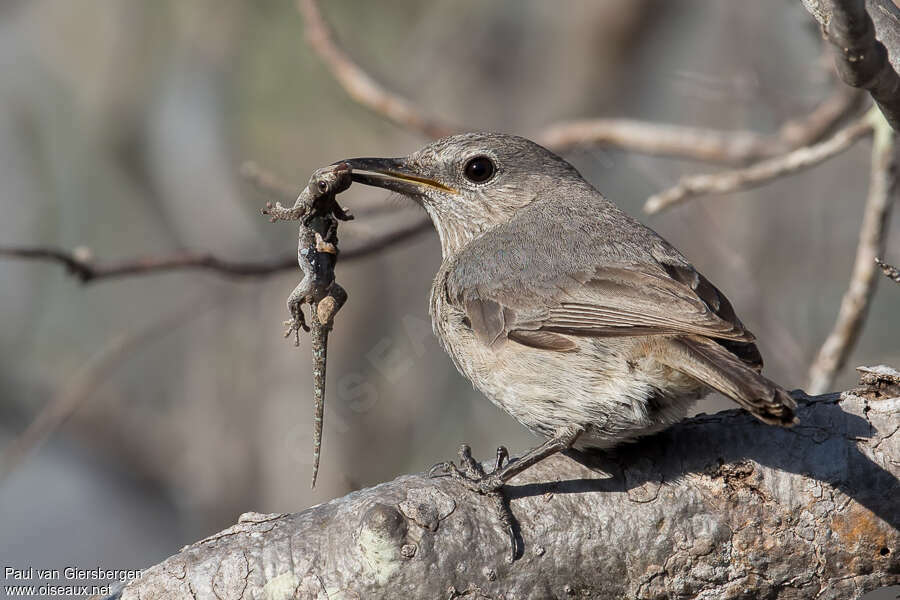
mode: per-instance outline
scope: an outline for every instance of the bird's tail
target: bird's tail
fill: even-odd
[[[672,339],[672,347],[659,359],[672,368],[690,376],[728,396],[760,420],[768,424],[790,426],[796,422],[796,403],[783,388],[766,378],[714,340],[698,336],[683,336]]]

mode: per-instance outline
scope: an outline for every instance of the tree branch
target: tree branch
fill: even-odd
[[[297,0],[297,8],[303,15],[306,27],[306,40],[315,53],[323,60],[339,83],[354,100],[402,127],[420,132],[428,137],[437,138],[452,134],[460,129],[427,115],[410,101],[395,93],[388,91],[371,77],[360,67],[338,46],[330,29],[324,19],[315,0]]]
[[[810,368],[808,389],[812,393],[824,393],[830,389],[838,372],[844,365],[859,337],[879,279],[877,258],[883,254],[886,245],[887,227],[897,185],[898,154],[894,138],[894,132],[882,116],[878,115],[873,146],[869,189],[853,268],[848,289],[843,296],[837,319],[831,332],[823,344]]]
[[[841,78],[847,85],[868,90],[893,129],[900,131],[900,76],[897,69],[900,63],[900,9],[890,0],[870,0],[868,13],[865,0],[802,0],[805,6],[821,25],[824,36],[835,47],[835,64]]]
[[[578,145],[601,144],[652,155],[663,155],[715,162],[742,163],[778,155],[818,141],[858,105],[861,95],[842,86],[808,115],[789,121],[774,136],[748,131],[726,131],[647,122],[629,119],[591,119],[567,121],[549,125],[535,136],[535,141],[551,149],[562,151]],[[381,86],[363,69],[353,61],[337,43],[315,0],[298,0],[297,5],[305,20],[307,31],[306,39],[313,51],[321,58],[337,81],[354,100],[400,126],[432,138],[442,137],[462,130],[459,126],[451,125],[427,114],[413,102]]]
[[[634,152],[733,164],[773,157],[818,141],[858,105],[861,95],[854,90],[842,86],[805,117],[791,120],[782,125],[777,134],[769,135],[743,130],[729,131],[655,123],[626,119],[588,119],[562,122],[548,126],[537,136],[536,141],[547,147],[563,151],[575,146],[603,144]]]
[[[273,197],[277,200],[286,203],[293,204],[302,189],[302,186],[288,184],[282,180],[275,174],[261,167],[252,161],[246,161],[241,166],[239,171],[241,176],[258,190]]]
[[[741,410],[702,415],[594,461],[609,476],[586,467],[591,461],[556,455],[517,477],[507,490],[520,527],[516,532],[525,553],[511,565],[506,561],[508,547],[489,500],[469,494],[451,480],[410,475],[292,514],[245,514],[235,526],[192,545],[150,569],[120,592],[123,599],[238,597],[295,598],[590,598],[736,597],[847,598],[900,581],[900,379],[899,372],[883,367],[865,370],[866,387],[843,394],[801,400],[799,424],[791,430],[763,425]]]
[[[0,484],[31,453],[42,446],[45,441],[74,414],[79,407],[96,395],[96,389],[106,381],[111,373],[122,365],[134,352],[155,339],[177,330],[189,320],[203,315],[212,304],[208,299],[197,298],[187,303],[179,310],[138,329],[115,335],[94,354],[64,383],[58,387],[59,391],[36,415],[25,430],[0,451]]]
[[[762,161],[749,167],[710,174],[694,174],[681,177],[676,185],[651,196],[644,204],[644,211],[650,214],[654,214],[695,197],[708,194],[725,194],[761,185],[779,177],[795,173],[815,166],[851,147],[855,141],[870,133],[873,128],[873,113],[870,112],[839,131],[829,138],[817,144],[800,148],[782,156]]]
[[[88,250],[81,248],[71,252],[61,249],[43,246],[0,246],[0,257],[41,260],[60,263],[65,266],[68,272],[84,283],[91,283],[99,280],[179,270],[204,270],[231,277],[261,277],[288,270],[298,270],[296,252],[277,258],[255,261],[232,261],[223,259],[209,253],[196,253],[186,252],[165,256],[147,256],[100,263],[94,261]],[[411,239],[430,229],[432,224],[427,217],[422,217],[412,223],[401,226],[341,251],[341,261],[357,259]]]

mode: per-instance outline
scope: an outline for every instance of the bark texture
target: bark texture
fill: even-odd
[[[900,581],[900,373],[884,367],[864,371],[864,387],[840,395],[820,396],[801,402],[798,425],[789,430],[763,425],[739,410],[700,416],[604,457],[556,456],[521,474],[507,489],[518,524],[519,559],[507,563],[508,542],[487,499],[468,494],[452,480],[410,475],[292,514],[245,514],[235,526],[192,545],[150,569],[116,595],[126,599],[453,598],[489,599],[564,598],[850,598]]]
[[[895,130],[900,130],[900,45],[900,8],[891,0],[803,0],[804,6],[819,23],[825,36],[835,48],[835,65],[840,76],[847,85],[868,90],[888,121]]]

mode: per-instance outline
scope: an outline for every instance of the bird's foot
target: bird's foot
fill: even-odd
[[[511,511],[508,499],[502,491],[504,480],[501,476],[501,470],[504,461],[508,460],[509,456],[506,447],[498,447],[494,469],[487,474],[481,464],[472,457],[470,447],[466,444],[462,444],[459,449],[459,467],[453,461],[447,461],[434,465],[428,472],[429,478],[444,477],[450,477],[471,491],[488,497],[494,505],[495,512],[507,534],[510,544],[510,552],[508,560],[511,564],[515,559],[517,550],[517,545],[513,526],[515,519]]]
[[[497,456],[494,468],[490,473],[486,473],[481,464],[472,457],[471,448],[466,444],[461,444],[458,453],[460,466],[451,461],[447,461],[436,464],[430,469],[428,474],[430,478],[443,477],[451,477],[472,491],[481,494],[485,495],[499,491],[505,483],[498,475],[504,461],[508,459],[508,452],[504,446],[497,447]]]

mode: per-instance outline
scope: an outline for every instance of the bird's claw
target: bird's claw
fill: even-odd
[[[435,464],[428,470],[428,478],[435,478],[451,476],[452,471],[458,471],[456,465],[449,461],[444,461]]]
[[[507,500],[502,490],[504,482],[498,474],[504,460],[508,460],[508,451],[502,446],[497,448],[497,456],[494,470],[487,474],[481,464],[472,457],[470,447],[466,444],[462,444],[459,449],[459,467],[452,461],[446,461],[435,464],[428,472],[428,478],[450,477],[471,491],[489,498],[493,503],[497,516],[508,536],[510,544],[510,553],[507,560],[511,563],[515,560],[517,545],[513,527],[514,519]]]
[[[486,495],[496,492],[502,488],[505,482],[496,474],[503,465],[504,460],[508,460],[508,451],[504,446],[497,447],[497,456],[493,472],[486,473],[481,464],[472,457],[470,445],[462,444],[458,451],[459,467],[452,461],[443,461],[432,466],[428,473],[428,478],[451,477],[458,481],[466,487],[475,492]]]

